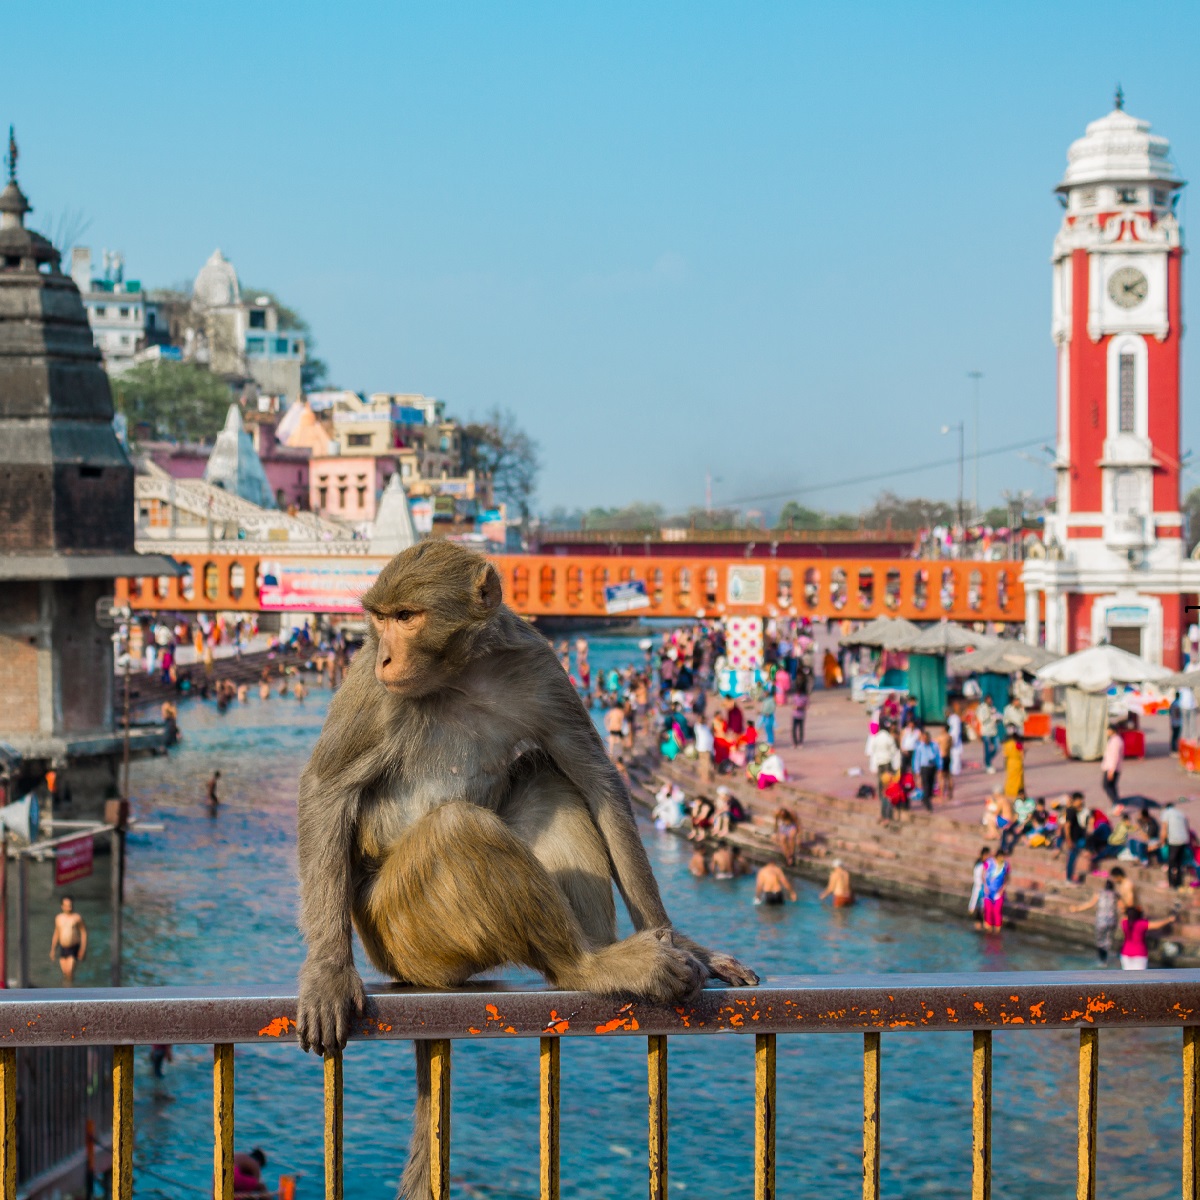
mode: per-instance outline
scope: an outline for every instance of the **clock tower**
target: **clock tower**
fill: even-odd
[[[1106,641],[1170,666],[1178,666],[1187,624],[1184,607],[1200,589],[1200,563],[1187,559],[1180,502],[1180,445],[1181,233],[1175,210],[1183,183],[1170,159],[1168,140],[1151,132],[1151,125],[1126,113],[1119,89],[1113,111],[1088,125],[1085,135],[1070,146],[1065,175],[1056,190],[1065,213],[1053,249],[1052,335],[1057,351],[1056,511],[1046,521],[1045,558],[1029,560],[1026,568],[1027,638],[1036,638],[1043,617],[1046,646],[1064,654]]]

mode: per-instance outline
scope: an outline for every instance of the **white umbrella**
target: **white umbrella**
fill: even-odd
[[[1039,646],[1033,646],[1019,640],[1005,638],[996,640],[995,644],[969,653],[956,654],[947,661],[948,673],[961,676],[973,673],[988,672],[1000,674],[1011,674],[1021,671],[1032,673],[1042,666],[1057,661],[1062,657]]]
[[[920,631],[917,626],[903,618],[892,618],[885,616],[878,616],[856,631],[839,638],[839,644],[843,646],[866,646],[875,648],[894,649],[896,642],[908,640],[916,637]]]
[[[1159,681],[1162,687],[1200,689],[1200,671],[1193,670],[1170,675]]]
[[[1072,686],[1087,692],[1103,692],[1115,684],[1139,684],[1149,682],[1161,682],[1173,674],[1167,668],[1155,665],[1135,655],[1111,645],[1103,644],[1073,654],[1038,669],[1035,674],[1038,679],[1056,686]]]

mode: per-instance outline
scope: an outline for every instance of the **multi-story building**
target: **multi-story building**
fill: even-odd
[[[331,516],[353,524],[373,521],[384,489],[398,468],[396,457],[389,455],[367,455],[339,454],[312,458],[309,465],[309,501],[312,511],[323,516]]]
[[[103,273],[98,276],[93,272],[91,252],[88,247],[74,247],[71,253],[71,277],[79,290],[96,347],[100,350],[105,369],[111,374],[116,374],[132,365],[136,354],[145,344],[146,320],[146,300],[139,281],[124,279],[124,260],[120,254],[105,250],[102,255]]]
[[[1054,514],[1047,521],[1045,557],[1025,564],[1027,638],[1037,638],[1043,612],[1047,647],[1064,654],[1105,641],[1177,668],[1187,608],[1200,590],[1200,562],[1187,558],[1180,502],[1180,345],[1183,330],[1181,284],[1182,238],[1176,210],[1183,182],[1170,158],[1168,141],[1124,110],[1120,92],[1115,108],[1069,147],[1067,171],[1057,189],[1065,210],[1054,246],[1052,331],[1058,354],[1057,496]]]

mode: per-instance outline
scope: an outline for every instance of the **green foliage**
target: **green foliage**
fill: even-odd
[[[1183,512],[1185,520],[1185,533],[1187,550],[1189,554],[1200,540],[1200,487],[1189,490],[1183,504]]]
[[[869,529],[890,529],[900,531],[913,531],[941,524],[950,526],[957,519],[954,505],[943,501],[920,498],[903,498],[890,491],[883,491],[862,515],[863,525]]]
[[[229,387],[219,378],[200,366],[190,363],[161,361],[138,364],[112,381],[116,409],[126,417],[131,438],[136,438],[138,426],[149,427],[153,436],[179,441],[210,441],[223,426],[232,397]]]
[[[613,530],[650,532],[658,529],[662,522],[664,510],[661,505],[653,503],[634,502],[621,508],[594,507],[585,513],[582,520],[581,527],[588,530]]]
[[[494,407],[481,422],[468,424],[463,431],[466,458],[469,465],[490,475],[494,496],[517,513],[526,522],[531,514],[540,464],[538,443],[521,428],[512,412]]]
[[[305,392],[317,390],[330,386],[328,363],[315,355],[316,342],[307,319],[295,309],[285,303],[270,289],[258,289],[242,286],[241,291],[242,300],[255,304],[260,297],[265,297],[276,309],[279,328],[301,333],[305,337],[306,359],[301,368],[301,386]]]

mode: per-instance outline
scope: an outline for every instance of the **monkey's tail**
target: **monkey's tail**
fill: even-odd
[[[430,1173],[431,1051],[427,1040],[414,1040],[416,1073],[416,1097],[408,1160],[403,1173],[397,1200],[431,1200]]]

